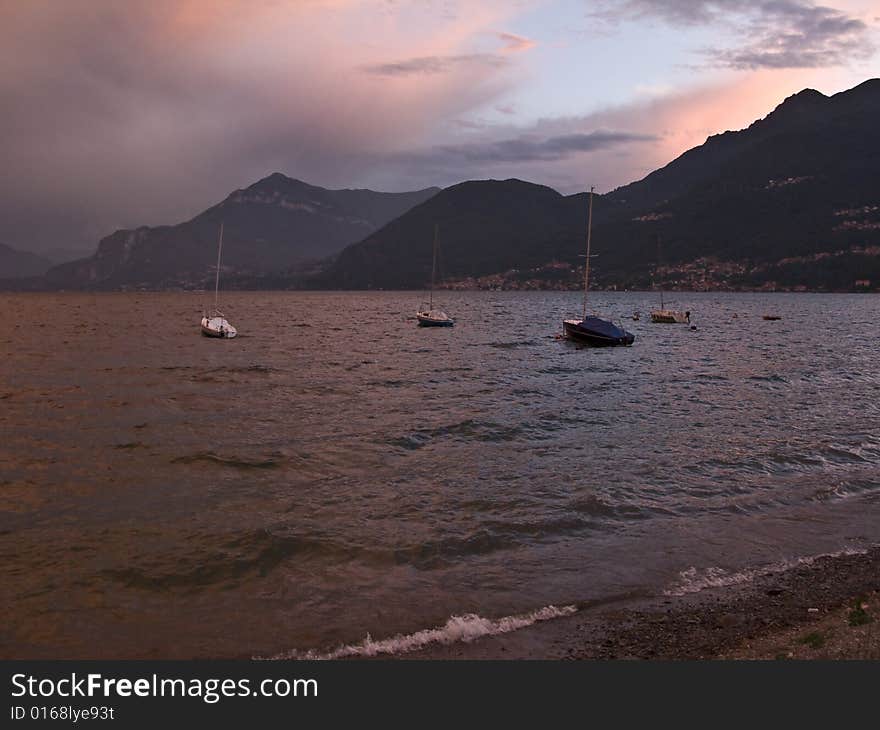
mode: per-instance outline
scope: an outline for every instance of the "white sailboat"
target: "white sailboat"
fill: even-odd
[[[686,324],[690,323],[690,312],[677,310],[665,309],[663,298],[661,291],[661,299],[660,308],[651,310],[650,314],[652,323],[682,323]]]
[[[668,309],[665,306],[662,286],[660,292],[660,307],[651,310],[650,315],[652,323],[679,323],[690,324],[690,311],[684,311]],[[660,246],[658,237],[657,247],[658,245],[658,265],[660,258]]]
[[[223,223],[221,222],[219,237],[217,264],[215,278],[215,296],[214,309],[211,311],[205,311],[201,320],[201,331],[204,336],[229,339],[237,336],[237,329],[227,321],[224,314],[218,309],[219,283],[219,278],[223,236]]]
[[[429,302],[421,304],[417,313],[417,318],[419,326],[454,326],[454,321],[446,312],[441,309],[435,309],[433,303],[433,293],[435,285],[437,262],[437,255],[439,226],[435,224],[435,230],[433,250],[432,276]]]

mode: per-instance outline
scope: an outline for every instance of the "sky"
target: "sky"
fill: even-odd
[[[93,252],[99,239],[120,228],[178,223],[275,171],[324,187],[403,191],[476,179],[515,177],[550,186],[567,195],[594,186],[601,193],[641,178],[713,134],[744,127],[767,114],[786,97],[808,87],[832,95],[880,74],[880,0],[536,0],[0,0],[0,242],[24,250]]]

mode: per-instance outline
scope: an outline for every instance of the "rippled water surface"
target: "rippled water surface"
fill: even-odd
[[[419,293],[230,293],[224,310],[241,335],[230,342],[202,338],[198,328],[201,294],[0,295],[0,590],[5,621],[0,633],[2,656],[267,656],[297,650],[330,650],[342,644],[425,629],[467,612],[499,617],[639,590],[660,593],[690,577],[737,571],[880,542],[880,377],[877,338],[880,297],[865,295],[677,294],[677,306],[691,310],[696,328],[625,321],[637,337],[633,348],[589,349],[556,339],[563,318],[580,310],[577,293],[443,293],[443,303],[459,322],[451,329],[418,329],[413,318]],[[654,305],[651,294],[619,293],[594,295],[598,311],[620,317]]]

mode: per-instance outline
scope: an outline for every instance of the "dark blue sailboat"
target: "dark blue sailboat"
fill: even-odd
[[[587,316],[587,299],[590,263],[591,227],[592,217],[593,187],[591,187],[589,201],[587,247],[584,284],[583,314],[581,319],[567,319],[562,322],[565,335],[570,339],[594,346],[625,346],[632,345],[635,339],[634,335],[612,322],[593,315]]]
[[[595,316],[587,316],[580,320],[571,319],[563,322],[565,334],[571,339],[595,346],[609,346],[632,345],[634,341],[634,335],[611,322]]]

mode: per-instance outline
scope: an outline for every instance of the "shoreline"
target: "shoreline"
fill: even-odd
[[[779,572],[765,572],[747,583],[706,589],[685,595],[627,597],[581,608],[574,615],[536,624],[512,633],[487,636],[468,642],[432,646],[396,657],[402,659],[565,659],[582,660],[613,659],[701,660],[710,659],[823,659],[880,660],[880,547],[875,546],[862,553],[822,556]]]
[[[39,286],[31,282],[0,278],[0,294],[195,294],[199,295],[213,293],[213,288],[185,287],[181,286],[149,287],[68,288]],[[880,286],[867,288],[845,287],[838,288],[816,287],[731,287],[700,288],[674,287],[664,289],[664,293],[689,294],[874,294],[880,293]],[[347,293],[400,293],[423,292],[426,288],[357,288],[353,289],[298,287],[237,287],[233,285],[226,288],[226,293],[328,293],[332,294]],[[501,287],[483,286],[458,286],[454,287],[439,285],[435,289],[440,292],[463,293],[548,293],[582,293],[582,285],[570,287],[548,286]],[[658,290],[640,286],[591,286],[591,291],[598,293],[623,294],[656,294]]]

